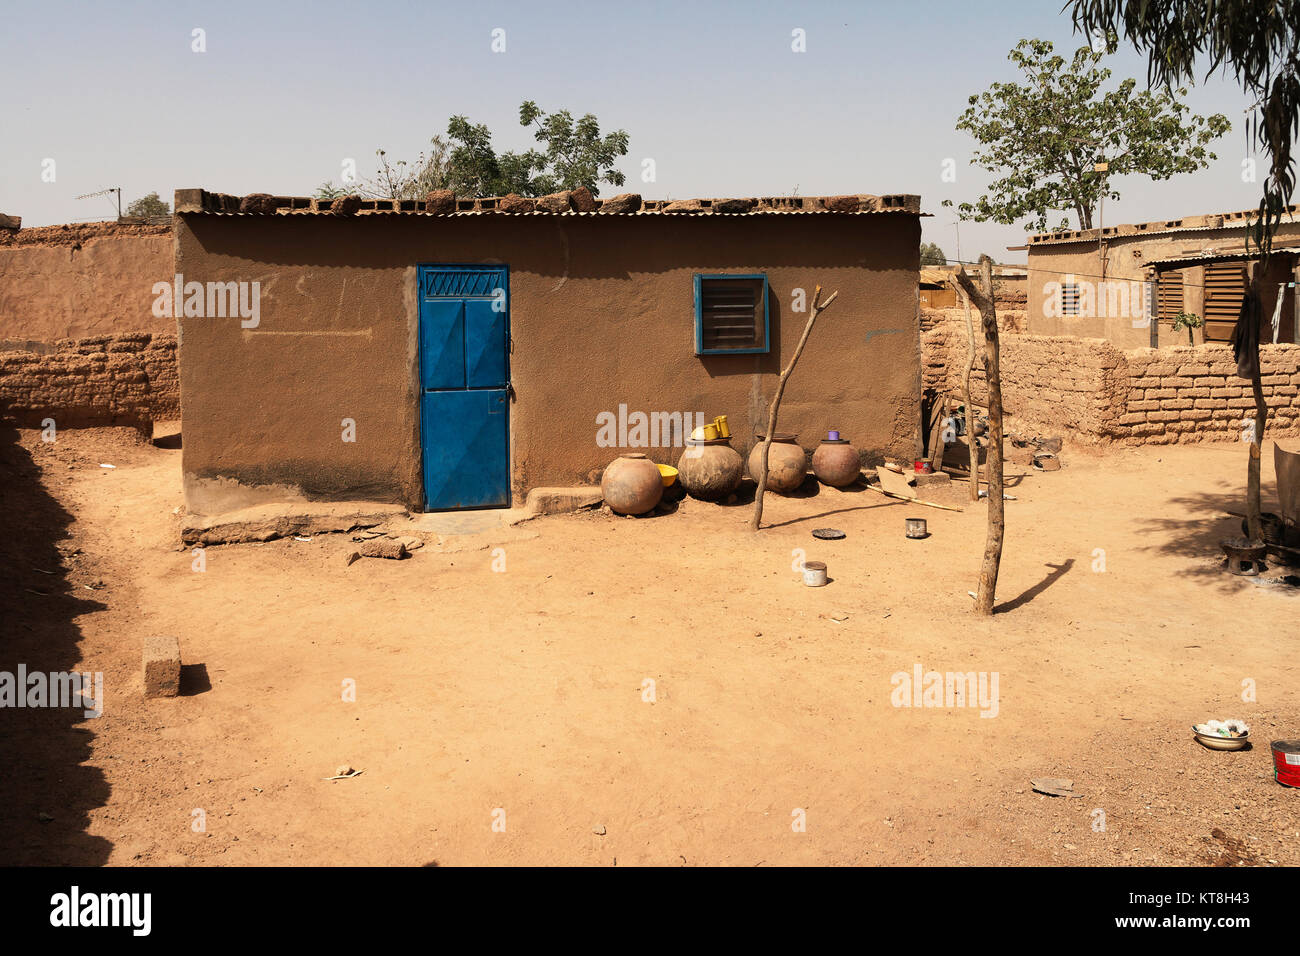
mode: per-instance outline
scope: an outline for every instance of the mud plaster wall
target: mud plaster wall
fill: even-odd
[[[51,344],[61,339],[130,332],[174,334],[177,326],[172,317],[157,318],[152,313],[154,283],[173,279],[173,240],[169,226],[138,226],[97,223],[28,229],[3,234],[0,244],[0,349],[26,347],[30,342]]]
[[[1121,350],[1103,340],[1011,334],[1001,339],[1001,367],[1004,402],[1013,430],[1060,436],[1086,443],[1164,444],[1240,440],[1243,417],[1253,417],[1254,404],[1249,381],[1237,378],[1230,347],[1215,344],[1155,349]],[[1261,346],[1263,392],[1270,411],[1265,437],[1300,434],[1300,345]],[[960,393],[966,352],[966,330],[951,319],[922,334],[924,387]],[[988,399],[980,351],[972,378],[973,401],[984,403]]]
[[[176,336],[142,333],[62,340],[46,351],[0,351],[0,413],[24,427],[43,427],[47,419],[53,419],[56,429],[95,426],[132,426],[149,435],[153,421],[179,418],[179,384],[176,372]]]
[[[914,454],[919,440],[918,221],[911,215],[690,217],[404,216],[178,217],[177,268],[188,280],[261,282],[260,325],[242,330],[238,320],[182,318],[180,347],[187,505],[205,513],[286,497],[392,499],[419,508],[422,496],[418,430],[416,264],[502,262],[510,266],[511,375],[516,397],[511,407],[511,488],[517,504],[531,487],[591,483],[620,450],[596,445],[597,415],[608,410],[726,413],[739,451],[746,454],[808,315],[790,311],[793,288],[839,290],[835,304],[820,318],[783,398],[780,426],[811,449],[825,429],[837,428],[868,457]],[[693,276],[695,272],[767,273],[770,283],[771,355],[695,356]],[[658,462],[677,462],[679,448],[639,448]],[[341,442],[343,418],[356,420],[356,443]],[[897,329],[898,333],[867,338],[868,330]]]

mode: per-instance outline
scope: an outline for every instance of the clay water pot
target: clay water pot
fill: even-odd
[[[807,457],[802,447],[798,445],[796,436],[792,434],[777,434],[773,437],[768,459],[768,469],[767,490],[782,494],[788,494],[796,490],[805,480],[807,472]],[[756,436],[756,443],[749,456],[748,465],[750,476],[757,481],[761,466],[763,443],[763,436]]]
[[[825,484],[836,487],[846,487],[857,481],[861,472],[861,464],[858,452],[849,443],[847,439],[823,439],[812,455],[812,468],[817,478]]]
[[[649,460],[644,454],[629,453],[616,459],[607,466],[603,474],[601,484],[602,496],[613,512],[626,515],[638,515],[651,511],[662,499],[664,488],[662,475],[657,465]]]
[[[709,441],[689,440],[677,466],[682,487],[691,497],[706,501],[718,501],[726,498],[738,489],[743,476],[743,459],[726,438]]]

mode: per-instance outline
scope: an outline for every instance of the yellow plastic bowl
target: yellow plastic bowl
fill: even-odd
[[[677,479],[678,473],[678,469],[672,466],[662,464],[658,464],[657,466],[661,474],[664,487],[670,487]]]

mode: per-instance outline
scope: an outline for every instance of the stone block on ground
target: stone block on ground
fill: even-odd
[[[143,649],[143,667],[144,693],[146,698],[175,697],[179,692],[181,660],[178,637],[173,636],[152,636],[145,639]]]
[[[578,486],[576,487],[541,487],[531,489],[527,496],[525,508],[531,515],[542,515],[566,513],[598,505],[603,499],[600,486]]]
[[[939,472],[928,474],[915,474],[915,486],[917,489],[926,488],[941,488],[950,485],[951,481],[951,476],[944,472]]]

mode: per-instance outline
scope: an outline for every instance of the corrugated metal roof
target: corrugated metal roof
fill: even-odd
[[[1255,259],[1259,257],[1258,250],[1251,252],[1227,252],[1210,250],[1201,253],[1150,260],[1144,264],[1151,266],[1179,263],[1198,262],[1229,259]],[[1295,254],[1300,253],[1300,247],[1286,247],[1272,249],[1274,254]]]
[[[1028,248],[1042,245],[1093,242],[1103,239],[1127,238],[1138,236],[1209,231],[1240,228],[1254,222],[1258,217],[1258,210],[1251,209],[1230,212],[1181,217],[1177,219],[1133,224],[1123,224],[1102,229],[1074,230],[1059,231],[1032,235],[1027,238]],[[1289,206],[1286,211],[1290,218],[1284,221],[1296,222],[1295,214],[1300,210],[1299,206]]]

